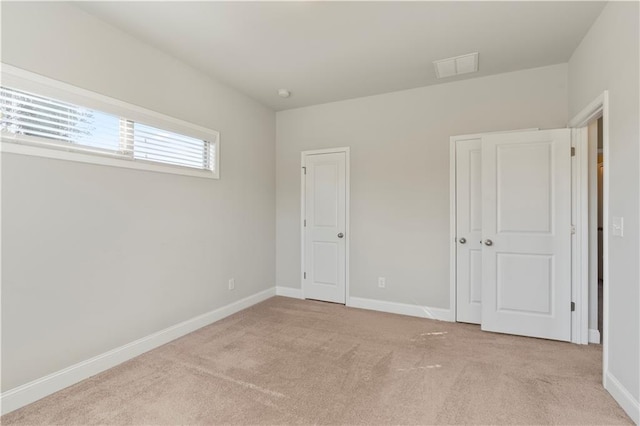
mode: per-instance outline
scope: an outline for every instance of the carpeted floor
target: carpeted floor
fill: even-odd
[[[137,424],[393,424],[631,424],[630,420],[601,386],[601,348],[481,332],[478,326],[435,321],[349,308],[340,305],[275,297],[21,409],[1,417],[2,424]]]

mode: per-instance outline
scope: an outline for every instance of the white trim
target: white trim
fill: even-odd
[[[0,152],[5,153],[32,156],[85,163],[106,166],[173,174],[180,175],[212,179],[217,179],[216,174],[211,171],[184,167],[165,165],[139,160],[124,159],[105,154],[74,151],[67,151],[59,149],[47,148],[42,146],[28,145],[9,141],[3,137],[0,146]]]
[[[300,181],[301,182],[300,203],[300,232],[301,244],[300,255],[301,253],[300,262],[300,287],[304,299],[305,267],[306,260],[305,257],[305,229],[306,207],[305,198],[306,188],[305,190],[306,182],[306,170],[304,152],[301,152],[301,158]],[[351,235],[347,235],[348,239]]]
[[[609,255],[609,197],[610,165],[609,161],[610,157],[609,130],[609,103],[608,90],[603,93],[602,105],[603,123],[603,222],[603,330],[604,336],[602,336],[603,348],[603,376],[608,373],[609,335]]]
[[[572,313],[572,325],[571,342],[578,344],[588,344],[589,340],[588,332],[589,320],[589,259],[588,186],[588,133],[586,128],[573,128],[571,132],[571,144],[577,153],[571,158],[572,168],[572,223],[575,228],[575,233],[572,237],[572,252],[571,256],[572,270],[572,300],[575,304],[575,309]]]
[[[1,81],[3,86],[34,93],[126,118],[130,120],[188,136],[206,140],[214,150],[214,171],[192,169],[201,174],[191,174],[183,172],[184,167],[152,163],[161,167],[151,169],[147,167],[148,162],[127,160],[121,159],[106,164],[102,160],[90,161],[85,157],[94,155],[98,158],[107,158],[117,160],[113,157],[101,157],[93,153],[81,152],[82,156],[69,156],[70,152],[56,148],[41,147],[40,151],[24,150],[15,153],[74,161],[135,169],[218,179],[220,172],[220,132],[163,114],[107,96],[84,89],[0,62]],[[2,145],[8,145],[12,138],[2,137]],[[64,153],[47,155],[43,151],[56,151]]]
[[[588,339],[590,344],[599,344],[601,343],[600,338],[600,333],[598,329],[589,329],[588,332],[589,337]]]
[[[467,134],[461,135],[455,135],[450,137],[450,142],[452,139],[459,140],[480,139],[484,136],[489,135],[493,135],[507,133],[522,132],[537,131],[541,129],[537,127],[532,127],[530,128],[524,128],[509,130],[494,131],[478,133]]]
[[[457,234],[456,230],[457,226],[457,184],[456,153],[457,141],[468,139],[468,136],[454,136],[450,138],[450,222],[450,237],[449,242],[450,262],[450,299],[449,304],[452,321],[456,321],[457,317]]]
[[[588,192],[588,207],[583,213],[588,228],[587,235],[588,240],[586,244],[588,252],[585,259],[587,266],[588,273],[587,280],[587,294],[586,301],[588,308],[589,324],[594,317],[596,326],[599,315],[599,279],[598,275],[599,251],[599,237],[598,233],[599,217],[599,210],[598,205],[599,197],[598,184],[599,180],[598,147],[597,134],[598,126],[591,127],[596,129],[595,140],[591,140],[590,123],[586,128],[587,135],[588,155],[588,163],[587,167],[588,171],[587,181],[585,185]],[[589,330],[589,343],[594,343],[592,340],[591,330]],[[597,329],[598,333],[598,339],[596,343],[600,344],[600,334]]]
[[[298,299],[304,299],[303,294],[303,292],[301,288],[295,288],[289,287],[277,286],[276,289],[276,295],[286,297]]]
[[[348,153],[350,152],[350,147],[337,147],[335,148],[320,149],[314,150],[310,150],[302,151],[301,155],[315,155],[322,154],[339,153],[343,152]]]
[[[631,393],[609,372],[607,372],[604,381],[604,387],[613,397],[616,401],[636,424],[640,424],[640,402],[634,399]]]
[[[449,282],[450,288],[450,310],[450,314],[453,322],[457,317],[457,269],[456,265],[457,259],[456,210],[456,145],[458,141],[474,139],[480,139],[485,135],[526,131],[536,131],[540,128],[527,128],[523,129],[470,134],[450,136],[450,156],[449,163],[450,171],[449,175],[450,211],[450,232],[449,244],[450,262],[450,278]]]
[[[273,287],[227,305],[185,321],[94,357],[5,392],[0,395],[0,404],[2,408],[2,415],[10,412],[113,367],[142,354],[249,307],[270,298],[276,294],[276,289]]]
[[[304,298],[304,286],[305,256],[305,232],[304,221],[306,216],[305,207],[305,184],[306,156],[313,155],[335,153],[345,153],[345,186],[345,212],[346,216],[345,225],[345,302],[348,306],[350,298],[350,197],[350,147],[338,147],[334,148],[301,151],[301,196],[300,200],[301,206],[300,226],[301,238],[301,266],[300,275],[301,283],[300,287]]]
[[[569,122],[569,126],[573,128],[581,128],[587,126],[589,122],[602,116],[603,120],[603,165],[604,169],[603,178],[603,334],[602,338],[603,350],[603,360],[602,381],[606,384],[608,372],[609,348],[608,340],[609,336],[609,242],[609,174],[610,170],[609,163],[609,94],[606,90],[591,102]],[[578,182],[579,185],[588,186],[588,182]]]
[[[608,91],[606,90],[591,102],[570,121],[568,127],[573,128],[578,128],[586,126],[590,122],[595,119],[599,118],[602,114],[603,110],[603,106],[608,103]]]
[[[4,188],[2,182],[4,174],[2,169],[4,162],[3,155],[0,149],[0,224],[5,223],[2,220],[2,188]],[[1,241],[5,241],[2,238],[2,226],[0,225],[0,301],[1,303],[3,286],[2,277],[3,277],[2,270],[2,263],[1,259],[5,259],[2,256],[2,245]],[[2,399],[2,395],[0,392],[0,415],[3,414],[2,410],[4,406]],[[2,341],[2,321],[0,318],[0,345]],[[2,365],[2,351],[0,351],[0,372]],[[0,14],[1,16],[1,9]]]
[[[454,322],[454,318],[450,309],[436,308],[425,306],[407,304],[371,299],[355,297],[351,297],[350,301],[347,305],[348,307],[364,309],[404,315],[450,322]]]

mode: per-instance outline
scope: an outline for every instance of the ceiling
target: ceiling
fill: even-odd
[[[602,2],[264,2],[78,2],[74,5],[189,64],[274,109],[279,110],[364,96],[566,62],[604,6]],[[437,80],[432,61],[478,51],[480,72]],[[281,88],[289,89],[293,95],[287,99],[278,98],[277,90]]]

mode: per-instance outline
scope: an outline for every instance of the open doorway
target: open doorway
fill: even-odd
[[[589,343],[601,344],[604,335],[603,322],[604,269],[604,223],[603,218],[604,188],[603,184],[604,176],[603,124],[603,117],[595,118],[588,123],[588,147],[589,215],[589,328]]]
[[[574,132],[576,152],[575,163],[575,205],[576,243],[574,253],[574,297],[576,308],[573,324],[572,342],[582,344],[602,344],[603,356],[603,381],[606,376],[608,361],[608,250],[609,228],[616,234],[616,226],[609,221],[608,201],[609,173],[608,161],[609,157],[608,119],[608,92],[604,91],[570,121],[569,126]]]

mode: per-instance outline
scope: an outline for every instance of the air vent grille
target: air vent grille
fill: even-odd
[[[476,72],[478,71],[478,52],[459,56],[436,61],[434,63],[437,78],[444,78],[464,74]]]

